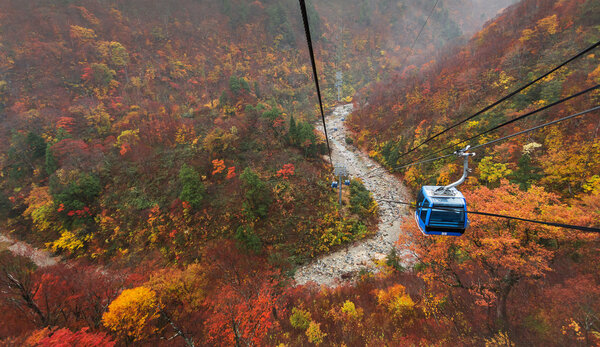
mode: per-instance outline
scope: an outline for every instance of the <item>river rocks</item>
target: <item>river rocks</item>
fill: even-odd
[[[45,267],[55,265],[60,259],[57,257],[53,257],[49,252],[42,250],[37,249],[24,242],[16,241],[4,234],[0,230],[0,249],[5,248],[14,254],[17,255],[23,256],[28,258],[39,267]]]

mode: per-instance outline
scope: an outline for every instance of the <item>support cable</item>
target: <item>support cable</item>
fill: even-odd
[[[594,111],[600,110],[600,106],[597,106],[590,109],[585,110],[581,112],[564,117],[550,122],[537,126],[497,139],[481,144],[474,146],[470,148],[472,150],[490,145],[507,139],[521,135],[552,125],[574,118],[580,116],[585,115]],[[393,168],[395,170],[399,170],[408,167],[421,164],[430,162],[454,156],[454,154],[449,154],[434,158],[422,160],[405,165]],[[382,174],[378,173],[373,175],[368,175],[368,177],[372,177]]]
[[[545,78],[569,63],[583,56],[594,49],[600,46],[600,40],[592,45],[578,53],[532,81],[520,87],[493,103],[485,107],[479,111],[428,138],[401,155],[399,159],[405,156],[438,137],[474,118],[498,105],[524,90],[530,86]]]
[[[524,119],[547,109],[565,102],[569,100],[585,94],[597,89],[600,88],[600,84],[596,85],[569,96],[550,104],[544,106],[535,110],[502,123],[494,127],[479,133],[471,137],[456,144],[445,147],[432,153],[431,156],[435,155],[439,153],[448,149],[452,149],[476,138],[520,120]]]
[[[600,228],[590,227],[559,223],[543,221],[527,219],[519,217],[510,216],[499,214],[485,212],[475,211],[466,211],[467,214],[482,215],[487,216],[521,221],[563,228],[568,229],[578,230],[588,232],[600,233]],[[401,201],[381,199],[377,200],[391,203],[395,203],[403,205],[407,205],[413,207],[422,207],[415,204]],[[435,206],[431,207],[425,207],[426,209],[430,209],[450,211],[461,212],[465,212],[465,210],[442,207],[438,207]]]
[[[299,0],[302,14],[305,32],[311,61],[314,79],[316,87],[320,109],[321,116],[324,129],[330,162],[333,167],[333,162],[331,152],[327,131],[323,105],[321,93],[317,71],[312,42],[306,7],[305,0]]]
[[[417,36],[416,37],[411,45],[409,52],[406,54],[401,64],[399,66],[401,67],[400,71],[401,70],[403,69],[407,59],[412,55],[414,47],[416,43],[419,39],[430,18],[432,15],[438,4],[439,0],[436,0],[436,1],[424,23],[420,29]]]

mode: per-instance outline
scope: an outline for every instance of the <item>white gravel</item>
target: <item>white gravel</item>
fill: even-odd
[[[24,242],[16,241],[0,231],[0,244],[5,244],[8,250],[14,254],[24,256],[28,258],[39,267],[45,267],[55,265],[60,259],[57,257],[53,257],[51,253],[46,251],[37,249],[28,244]]]
[[[332,151],[333,160],[335,164],[345,164],[352,178],[361,178],[366,188],[373,193],[374,198],[378,202],[380,218],[377,233],[372,237],[351,245],[341,250],[324,256],[298,269],[295,275],[296,284],[304,284],[312,281],[319,285],[336,286],[343,283],[342,276],[347,280],[362,269],[374,272],[376,271],[374,260],[385,258],[397,241],[401,232],[400,228],[401,218],[408,216],[408,208],[380,200],[408,200],[406,187],[374,161],[355,147],[345,143],[346,130],[344,118],[352,112],[353,104],[336,107],[333,113],[326,118],[326,122]],[[377,169],[378,175],[369,177],[371,171]],[[322,131],[322,125],[316,127]]]

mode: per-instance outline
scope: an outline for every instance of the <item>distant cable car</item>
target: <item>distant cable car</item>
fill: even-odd
[[[331,188],[336,188],[338,187],[338,183],[337,181],[333,181],[331,184]]]
[[[345,180],[344,183],[344,185],[349,186],[350,184],[350,180]]]
[[[345,121],[345,117],[344,117],[340,119],[342,120],[340,121]]]
[[[334,126],[333,131],[337,131],[339,129],[335,127]]]
[[[423,186],[420,191],[417,200],[417,208],[415,212],[415,219],[420,230],[426,235],[436,235],[461,236],[469,225],[467,210],[467,204],[465,199],[461,192],[456,189],[457,186],[463,183],[467,176],[469,171],[468,164],[468,158],[476,153],[466,153],[470,146],[468,146],[464,149],[456,152],[457,155],[464,158],[464,164],[463,175],[458,181],[446,186]]]

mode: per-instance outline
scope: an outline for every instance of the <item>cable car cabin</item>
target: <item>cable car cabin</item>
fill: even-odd
[[[467,212],[466,200],[460,191],[453,187],[444,190],[444,186],[423,186],[419,192],[415,217],[418,226],[425,235],[438,235],[461,236],[469,224]],[[439,206],[441,209],[434,208]]]

